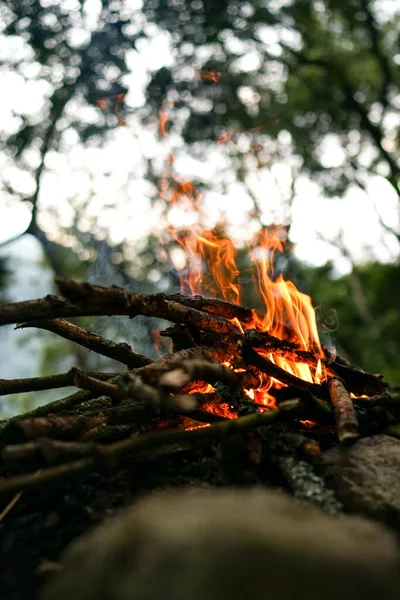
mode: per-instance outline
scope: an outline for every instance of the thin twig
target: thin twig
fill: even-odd
[[[0,523],[5,517],[12,509],[14,507],[21,497],[23,493],[23,491],[19,491],[11,500],[5,507],[1,513],[0,514]]]
[[[71,323],[64,319],[58,318],[57,319],[34,321],[18,324],[15,329],[34,327],[52,332],[62,337],[97,353],[127,365],[130,369],[144,366],[150,363],[150,359],[143,355],[133,351],[129,344],[125,343],[118,343],[107,339],[85,328],[83,328]]]
[[[79,369],[74,368],[72,369],[74,381],[74,385],[83,389],[90,391],[93,395],[106,396],[117,402],[121,402],[126,395],[122,393],[118,386],[112,383],[106,382],[89,375],[89,374],[79,370]]]
[[[56,375],[49,376],[28,378],[6,380],[8,379],[0,379],[0,396],[12,394],[47,390],[50,389],[56,389],[64,387],[74,386],[74,372],[72,368],[68,372]],[[105,380],[120,374],[116,373],[88,372],[86,374],[97,379]]]

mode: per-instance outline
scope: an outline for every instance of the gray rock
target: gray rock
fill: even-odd
[[[400,524],[400,441],[387,435],[379,435],[361,439],[349,447],[338,447],[325,452],[322,458],[326,466],[326,481],[335,491],[337,497],[349,512],[355,512],[376,518],[398,528]]]
[[[47,585],[40,600],[262,600],[353,600],[358,597],[367,600],[377,599],[394,600],[400,596],[400,562],[398,550],[394,536],[376,524],[359,518],[327,516],[287,496],[262,490],[221,490],[208,491],[178,491],[161,494],[145,499],[71,545],[65,556],[63,568]]]

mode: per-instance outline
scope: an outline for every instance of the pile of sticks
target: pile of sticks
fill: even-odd
[[[124,455],[142,457],[150,450],[175,444],[189,445],[201,440],[222,438],[232,433],[283,423],[288,430],[304,432],[314,438],[350,443],[360,436],[384,430],[395,435],[400,428],[400,396],[388,393],[382,377],[365,372],[326,350],[323,362],[329,375],[322,384],[307,382],[282,369],[265,356],[271,353],[316,367],[318,359],[315,353],[300,350],[293,341],[280,339],[254,329],[245,329],[243,334],[235,324],[238,320],[243,326],[252,322],[252,310],[217,299],[160,294],[144,295],[114,287],[105,288],[58,277],[57,284],[62,296],[50,296],[37,300],[0,305],[0,325],[15,323],[18,328],[34,327],[47,330],[121,363],[128,368],[124,373],[90,373],[75,369],[61,375],[14,380],[0,380],[0,395],[73,386],[80,388],[78,392],[22,415],[0,423],[0,447],[3,466],[13,474],[0,481],[0,494],[15,492],[96,469],[115,467]],[[133,351],[130,345],[109,340],[64,319],[100,315],[117,315],[159,317],[175,324],[161,333],[173,340],[173,352],[155,361]],[[283,384],[270,392],[275,395],[276,407],[268,410],[251,400],[244,390],[260,388],[267,375]],[[235,370],[224,365],[228,361]],[[22,469],[24,474],[14,474]]]

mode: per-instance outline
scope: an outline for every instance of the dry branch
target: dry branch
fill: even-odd
[[[85,328],[83,328],[71,323],[64,319],[58,318],[57,319],[34,321],[18,324],[16,329],[34,327],[47,330],[97,353],[127,365],[130,369],[144,366],[150,363],[150,359],[143,355],[133,351],[129,344],[125,343],[118,343],[107,339]]]
[[[393,407],[400,408],[400,393],[391,393],[385,392],[383,393],[368,397],[364,397],[354,398],[353,401],[355,404],[365,409],[377,407]]]
[[[0,379],[0,396],[19,393],[40,391],[65,387],[74,386],[74,371],[72,368],[70,371],[61,374],[49,376],[28,378],[7,380],[5,379]],[[118,375],[118,373],[87,372],[86,374],[91,377],[95,377],[96,379],[105,380]]]
[[[260,427],[267,426],[292,414],[298,412],[301,407],[300,403],[296,402],[291,405],[289,410],[272,410],[265,412],[248,415],[232,420],[226,420],[212,425],[191,430],[174,429],[163,430],[117,442],[108,446],[97,446],[94,455],[69,463],[43,470],[39,473],[33,473],[16,476],[0,482],[0,495],[12,493],[41,486],[47,484],[77,476],[91,470],[96,470],[104,468],[115,468],[122,457],[128,454],[136,454],[142,451],[176,443],[186,443],[191,444],[203,439],[213,439],[218,440],[237,432],[244,432]]]
[[[246,324],[251,323],[253,319],[252,309],[233,304],[224,300],[213,298],[206,298],[200,295],[188,296],[180,294],[173,294],[169,296],[162,294],[158,294],[161,296],[189,307],[214,315],[223,317],[229,320],[235,318],[237,318],[241,323]]]
[[[78,459],[91,454],[94,450],[94,446],[93,442],[77,442],[54,440],[47,437],[42,437],[37,440],[22,444],[17,444],[5,446],[1,452],[1,457],[4,462],[9,464],[16,463],[24,463],[41,458],[49,465]]]
[[[2,433],[2,441],[16,443],[22,441],[26,441],[33,440],[40,437],[49,437],[62,440],[75,440],[82,439],[87,433],[100,428],[106,423],[106,419],[102,413],[94,415],[62,416],[50,415],[46,417],[40,417],[29,419],[18,419],[10,421]]]
[[[364,371],[358,367],[356,367],[338,355],[332,357],[327,349],[322,347],[326,357],[320,357],[317,349],[314,352],[301,350],[295,343],[288,340],[282,340],[271,335],[267,332],[263,332],[255,330],[246,330],[244,336],[244,343],[254,348],[259,348],[266,352],[270,352],[277,356],[281,356],[294,362],[305,363],[316,368],[320,358],[323,364],[328,368],[328,372],[339,377],[345,381],[347,389],[355,394],[365,394],[369,395],[383,392],[387,386],[382,380],[382,376],[372,374]]]
[[[23,322],[34,321],[51,318],[65,317],[113,315],[125,315],[132,317],[139,315],[162,318],[177,323],[183,323],[194,326],[200,330],[205,330],[227,334],[237,332],[237,327],[224,318],[206,313],[169,299],[164,295],[149,295],[137,294],[127,290],[115,287],[107,288],[57,277],[57,284],[66,298],[50,295],[42,299],[0,305],[0,325]]]
[[[336,355],[330,360],[327,358],[325,362],[330,369],[341,379],[345,382],[347,390],[354,393],[356,395],[362,395],[364,394],[370,396],[384,392],[387,388],[387,384],[383,380],[382,376],[369,373],[351,364],[340,356]],[[324,346],[323,348],[326,356],[329,357],[329,352]]]
[[[352,400],[342,382],[336,378],[332,378],[328,383],[328,387],[331,399],[334,406],[337,425],[338,438],[341,443],[348,443],[353,441],[359,437],[358,422],[356,414]]]
[[[125,396],[121,392],[118,386],[112,383],[106,382],[91,376],[89,374],[75,368],[72,369],[74,381],[74,385],[90,392],[94,395],[100,396],[104,395],[110,397],[115,402],[121,402]]]
[[[115,287],[107,288],[58,277],[56,282],[63,295],[72,302],[83,308],[93,307],[97,310],[103,310],[103,314],[126,314],[132,317],[140,314],[165,319],[177,323],[183,323],[194,326],[200,330],[207,330],[219,333],[233,333],[238,331],[237,327],[222,317],[211,315],[172,300],[167,296],[162,294],[148,295],[137,294],[127,290]]]

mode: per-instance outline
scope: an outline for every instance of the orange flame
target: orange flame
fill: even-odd
[[[217,145],[221,145],[228,142],[232,140],[231,134],[228,132],[224,132],[218,137],[217,141]]]
[[[219,83],[221,79],[222,73],[217,71],[200,71],[199,76],[202,81],[204,81],[218,84]]]
[[[197,232],[193,230],[176,232],[173,228],[169,228],[172,235],[185,251],[187,263],[187,277],[181,277],[181,291],[185,292],[186,284],[192,295],[203,293],[213,296],[220,294],[226,300],[236,304],[240,304],[240,288],[237,280],[239,273],[235,260],[235,249],[232,242],[229,238],[218,236],[214,232],[204,229]],[[204,272],[204,264],[208,265],[209,271],[208,277]]]
[[[182,180],[173,174],[172,168],[175,158],[173,154],[170,154],[166,161],[166,168],[160,182],[159,195],[163,199],[174,204],[181,200],[187,200],[191,206],[197,206],[202,197],[202,195],[194,184]]]
[[[256,268],[255,283],[263,305],[262,314],[253,309],[253,322],[244,324],[235,319],[235,323],[243,333],[243,328],[254,328],[268,333],[282,340],[287,340],[295,343],[298,349],[313,353],[317,359],[316,367],[268,352],[259,352],[286,371],[306,381],[320,383],[325,375],[321,360],[323,353],[319,339],[315,316],[310,297],[298,290],[293,282],[284,280],[281,274],[274,279],[274,253],[283,252],[287,234],[283,227],[274,226],[261,231],[250,246],[250,257]],[[236,262],[236,250],[231,240],[226,237],[207,230],[194,229],[179,232],[171,228],[170,232],[185,251],[187,267],[181,277],[181,290],[183,294],[188,288],[191,294],[205,294],[211,296],[219,296],[232,303],[240,304],[241,291],[238,279],[239,273]],[[259,390],[249,390],[248,394],[256,403],[271,407],[275,406],[275,400],[267,391],[272,387],[283,387],[282,383],[275,379],[265,375]],[[204,270],[207,264],[208,271]]]
[[[314,310],[309,296],[298,291],[293,282],[284,280],[281,274],[273,281],[273,267],[274,255],[277,250],[282,252],[286,235],[285,229],[278,227],[262,230],[252,247],[250,256],[257,269],[257,285],[265,307],[265,313],[263,317],[253,310],[254,326],[261,331],[265,331],[280,339],[285,339],[293,342],[302,350],[314,352],[317,357],[322,358],[323,353],[319,339]],[[311,367],[303,362],[294,362],[282,357],[270,353],[265,356],[290,373],[304,380],[319,383],[323,375],[321,361],[319,360],[314,373],[311,372]]]
[[[98,99],[95,102],[98,107],[104,112],[106,109],[110,109],[114,103],[114,112],[117,117],[119,127],[120,126],[126,126],[126,121],[120,117],[120,110],[124,100],[126,93],[118,93],[108,98]]]
[[[167,131],[166,130],[166,126],[168,122],[169,118],[166,112],[165,111],[160,109],[159,112],[158,130],[160,137],[167,137],[168,135]]]
[[[158,329],[154,329],[152,330],[151,331],[151,335],[153,343],[153,346],[158,355],[161,356],[161,352],[160,347],[163,340]]]
[[[117,116],[118,121],[118,125],[122,126],[126,126],[126,121],[120,117],[120,109],[123,103],[126,94],[124,93],[119,93],[112,97],[115,99],[115,107],[114,111],[116,116]]]

